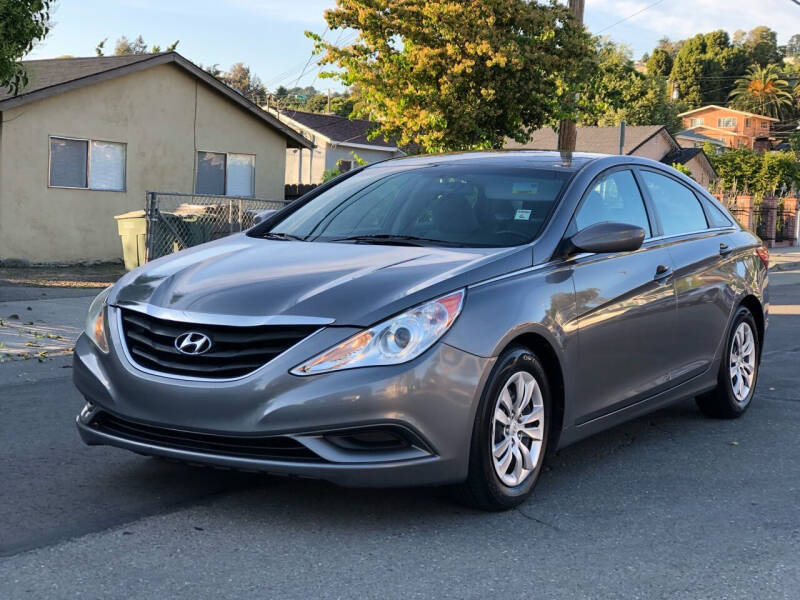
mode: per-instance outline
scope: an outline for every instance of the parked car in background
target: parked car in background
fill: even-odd
[[[694,182],[660,163],[636,157],[526,152],[456,154],[396,159],[352,171],[320,187],[247,231],[154,261],[130,273],[95,299],[75,351],[74,380],[87,401],[76,422],[85,443],[117,446],[141,453],[218,466],[315,477],[357,487],[453,484],[463,500],[487,509],[509,509],[526,499],[538,479],[546,452],[687,397],[696,397],[700,410],[713,417],[740,417],[752,403],[767,320],[767,254],[757,237],[742,229],[721,206]]]

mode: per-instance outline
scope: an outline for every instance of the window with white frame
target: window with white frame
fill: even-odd
[[[126,191],[126,144],[122,143],[85,139],[50,136],[49,174],[49,187],[56,187],[111,191]]]
[[[222,195],[252,197],[255,193],[255,155],[199,151],[197,155],[197,168],[195,188],[195,192],[199,194]]]
[[[724,117],[718,119],[717,124],[718,128],[735,128],[737,125],[737,117]]]
[[[749,118],[745,118],[745,127],[750,128],[751,126],[751,119]]]
[[[690,127],[693,127],[700,126],[704,125],[704,119],[703,117],[699,117],[697,118],[691,118],[690,121]]]
[[[762,121],[761,124],[761,128],[764,129],[768,129],[769,127],[769,122],[767,121]]]

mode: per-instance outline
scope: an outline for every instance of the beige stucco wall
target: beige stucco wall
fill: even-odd
[[[713,173],[708,168],[706,161],[700,155],[696,156],[686,163],[686,166],[690,171],[694,180],[704,187],[708,188],[712,181]]]
[[[21,258],[36,262],[120,259],[121,247],[113,215],[143,208],[147,190],[193,192],[196,150],[256,154],[256,197],[283,198],[286,146],[285,138],[175,65],[162,65],[5,111],[0,138],[0,259]],[[53,135],[127,143],[126,192],[117,192],[48,188],[49,136]]]
[[[371,163],[402,155],[402,152],[374,150],[339,145],[334,146],[317,136],[313,141],[317,146],[313,151],[313,157],[310,150],[306,149],[302,150],[302,163],[300,163],[300,150],[291,148],[286,151],[286,184],[309,183],[318,184],[322,182],[324,170],[335,168],[338,160],[354,160],[354,154],[367,162]]]
[[[672,146],[666,134],[662,130],[659,134],[653,137],[637,149],[632,155],[648,158],[659,162],[666,154],[672,150]]]

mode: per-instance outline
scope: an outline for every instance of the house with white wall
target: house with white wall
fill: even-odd
[[[314,148],[286,148],[286,184],[318,184],[322,182],[324,171],[338,168],[342,173],[355,166],[358,157],[367,163],[371,163],[406,154],[392,141],[380,135],[373,138],[370,134],[379,126],[370,120],[350,119],[337,115],[313,113],[293,110],[277,110],[271,109],[273,113],[284,123],[298,132],[313,144]]]

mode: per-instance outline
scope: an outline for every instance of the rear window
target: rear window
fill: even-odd
[[[723,211],[714,201],[706,200],[705,204],[706,208],[710,227],[728,227],[732,225],[731,221]]]
[[[350,241],[345,238],[375,236],[405,236],[429,244],[484,247],[500,247],[524,244],[534,239],[542,229],[573,172],[568,170],[476,166],[470,165],[433,165],[398,171],[387,167],[368,168],[322,193],[271,227],[270,233],[289,235],[310,241]]]
[[[653,201],[662,225],[663,235],[668,236],[702,230],[708,228],[705,215],[699,201],[695,195],[689,188],[669,177],[650,171],[642,171],[642,177]]]

